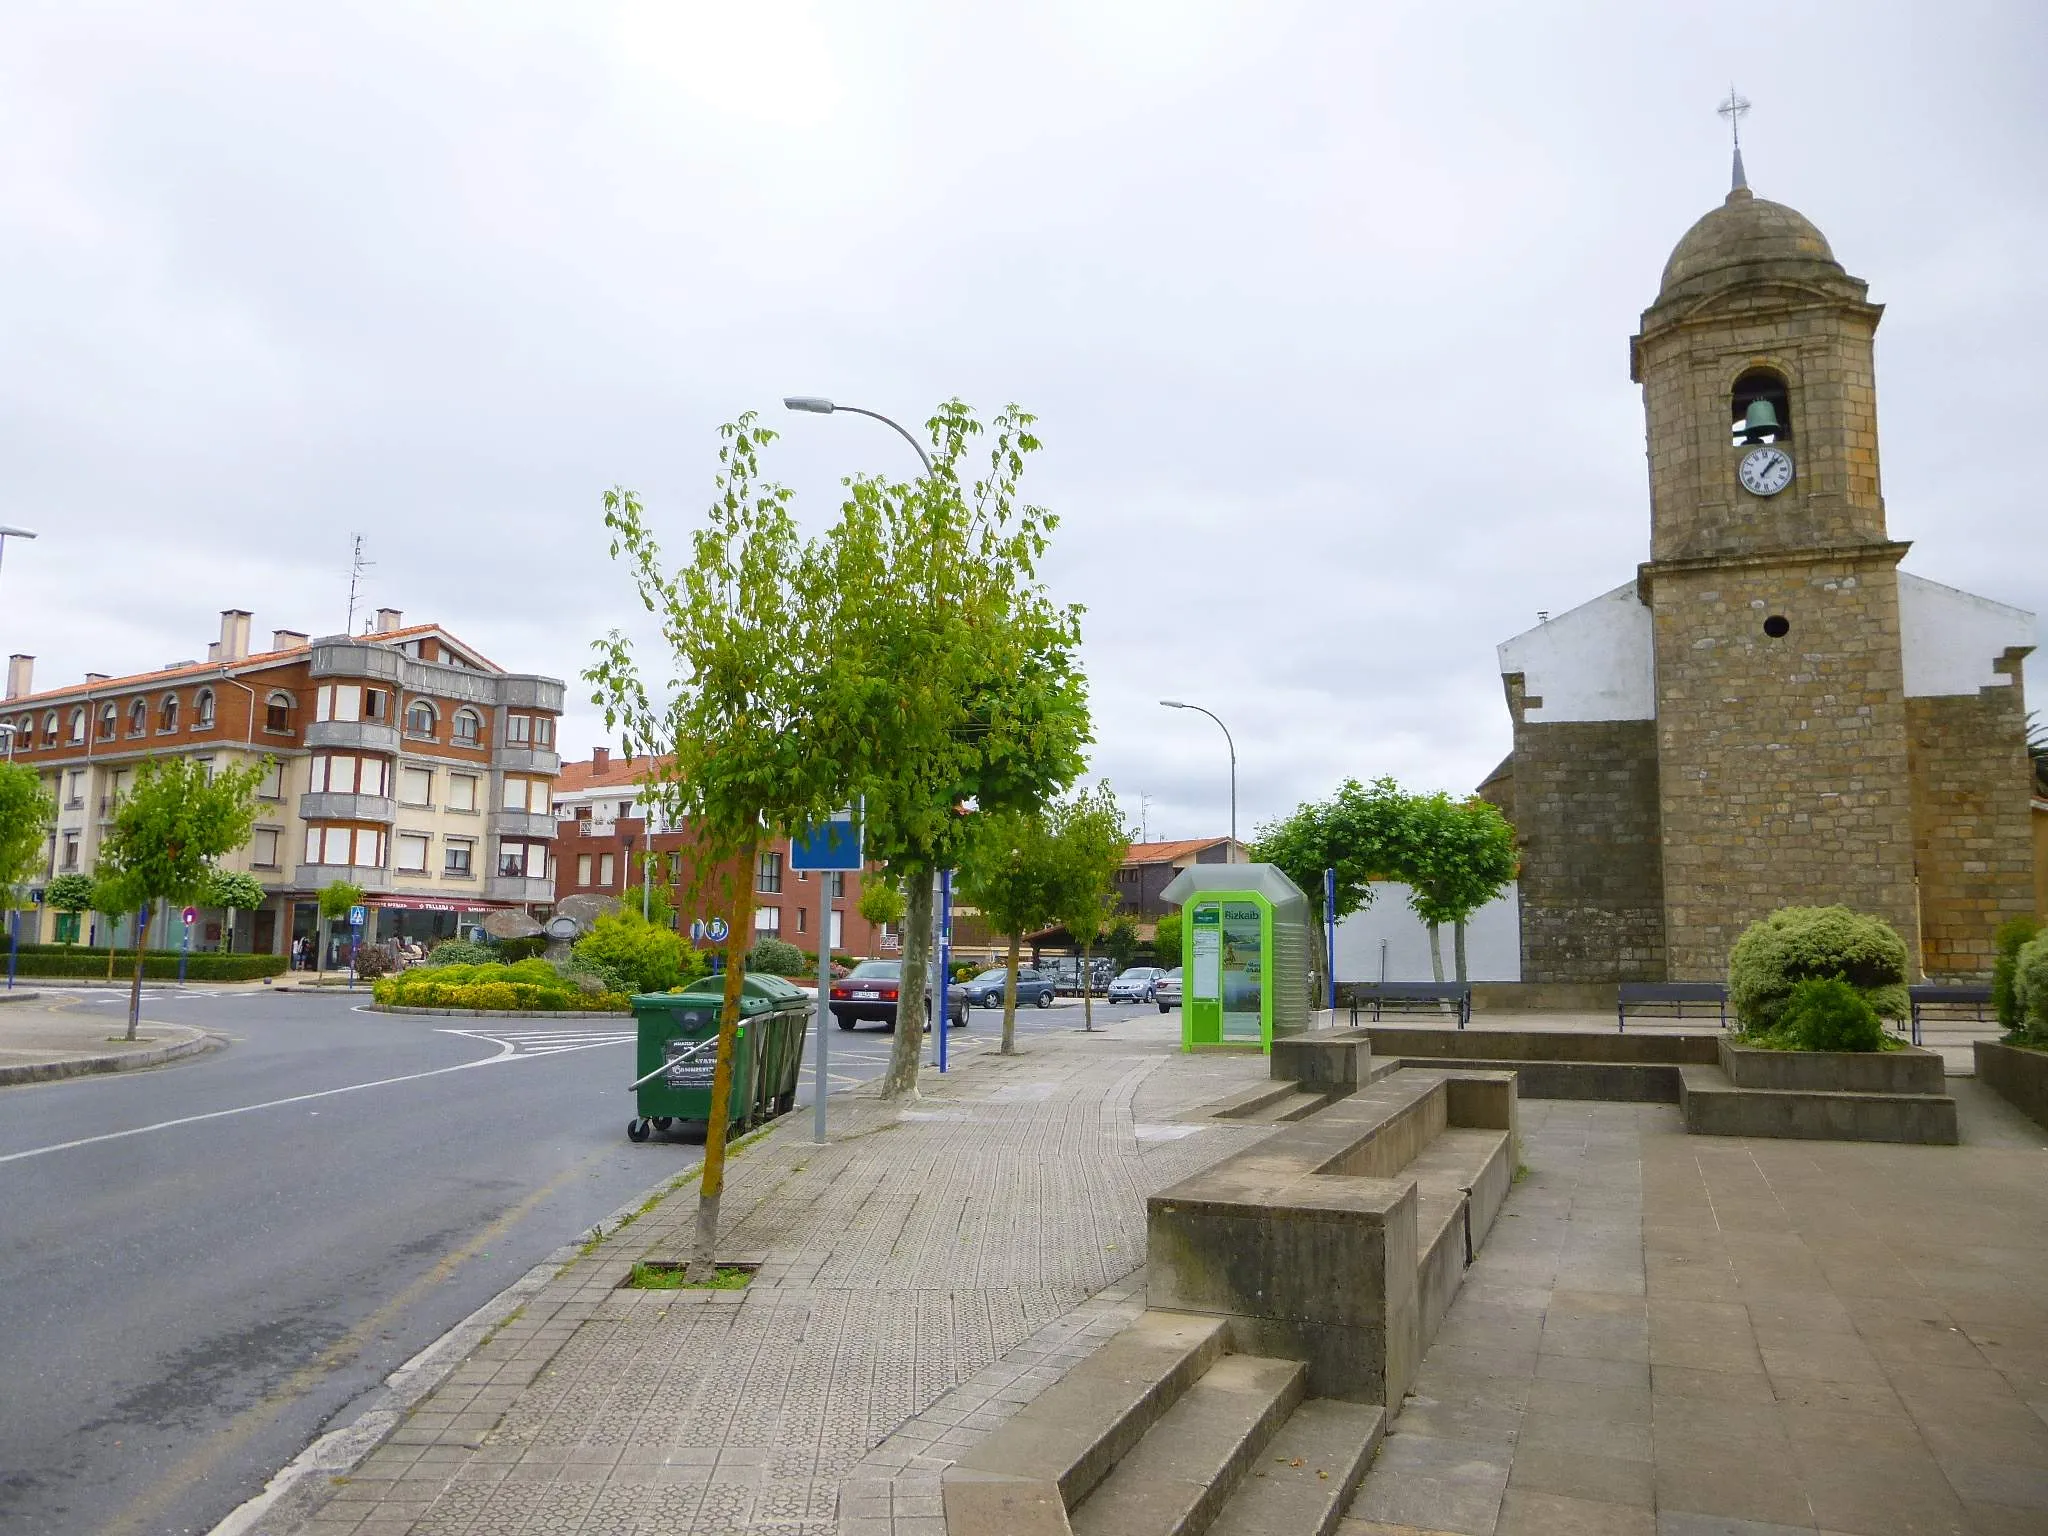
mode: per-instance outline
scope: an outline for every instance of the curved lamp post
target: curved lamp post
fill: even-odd
[[[1204,714],[1217,724],[1224,734],[1229,753],[1230,771],[1230,836],[1232,844],[1231,855],[1235,859],[1236,847],[1236,772],[1234,742],[1227,728],[1218,716],[1202,706],[1174,700],[1160,700],[1163,707],[1179,710],[1191,710]]]
[[[893,429],[909,443],[917,453],[928,477],[932,472],[931,462],[924,448],[911,433],[899,423],[880,413],[863,408],[837,404],[828,398],[797,396],[784,398],[785,407],[793,411],[818,414],[830,414],[841,412],[862,415],[883,423]]]
[[[4,546],[6,538],[11,537],[33,539],[37,538],[37,533],[26,529],[12,526],[0,525],[0,554],[4,554]]]

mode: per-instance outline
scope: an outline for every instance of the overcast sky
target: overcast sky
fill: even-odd
[[[1889,525],[1919,574],[2048,613],[2040,444],[2048,410],[2048,9],[2036,3],[1499,6],[1218,3],[455,5],[16,4],[0,10],[0,518],[42,536],[5,545],[0,648],[36,653],[39,688],[201,656],[224,606],[252,608],[257,631],[343,627],[351,533],[368,540],[367,604],[439,621],[503,665],[572,679],[565,753],[585,756],[603,730],[575,679],[595,634],[636,616],[600,539],[600,494],[616,482],[644,493],[676,546],[708,496],[717,424],[752,406],[780,418],[776,465],[815,528],[831,520],[844,473],[910,471],[909,448],[872,421],[785,415],[782,395],[817,392],[916,421],[945,396],[1036,411],[1046,443],[1029,491],[1064,517],[1047,575],[1059,596],[1082,603],[1101,773],[1155,838],[1221,833],[1228,810],[1224,753],[1210,722],[1157,707],[1162,695],[1204,702],[1236,732],[1242,831],[1353,775],[1468,790],[1510,745],[1494,644],[1629,578],[1648,549],[1642,413],[1626,349],[1672,245],[1727,190],[1728,135],[1714,108],[1733,80],[1756,105],[1744,128],[1751,185],[1809,215],[1887,311],[1877,348]]]

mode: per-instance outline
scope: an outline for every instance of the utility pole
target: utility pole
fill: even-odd
[[[347,617],[344,628],[344,634],[353,634],[353,617],[357,604],[361,578],[365,570],[376,562],[365,559],[363,552],[364,536],[358,532],[353,538]]]

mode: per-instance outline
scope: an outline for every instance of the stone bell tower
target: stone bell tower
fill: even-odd
[[[1793,209],[1753,196],[1737,156],[1733,190],[1680,239],[1631,347],[1631,372],[1645,395],[1653,558],[1638,570],[1637,593],[1650,612],[1667,972],[1674,979],[1720,979],[1733,941],[1749,923],[1781,905],[1843,903],[1884,918],[1921,954],[1898,566],[1908,546],[1888,540],[1880,486],[1872,339],[1882,311],[1835,259],[1821,231]]]

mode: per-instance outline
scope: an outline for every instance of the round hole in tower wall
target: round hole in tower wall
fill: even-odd
[[[1773,615],[1766,618],[1763,625],[1764,632],[1771,638],[1783,638],[1788,634],[1791,626],[1788,619],[1781,615]]]

